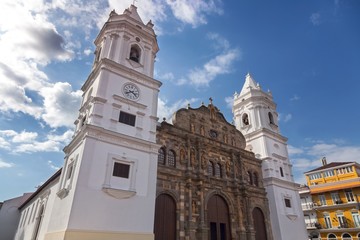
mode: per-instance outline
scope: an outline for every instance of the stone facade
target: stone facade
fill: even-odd
[[[253,214],[255,207],[263,213],[267,239],[272,239],[268,203],[262,181],[261,160],[255,158],[254,153],[245,150],[245,138],[235,127],[227,122],[222,114],[211,102],[207,107],[203,105],[196,109],[190,108],[178,110],[174,115],[172,125],[164,121],[157,128],[157,143],[162,146],[159,151],[157,185],[157,195],[166,194],[172,197],[176,204],[176,222],[177,234],[176,239],[210,239],[211,230],[208,217],[214,209],[209,209],[208,204],[210,198],[216,195],[220,197],[225,201],[228,208],[229,231],[231,236],[225,239],[260,239],[255,233]]]

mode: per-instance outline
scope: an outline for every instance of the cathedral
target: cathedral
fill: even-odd
[[[174,112],[171,125],[164,119],[159,120],[157,116],[158,95],[161,83],[153,78],[155,57],[159,49],[152,22],[143,23],[135,6],[131,5],[123,14],[112,12],[95,40],[96,47],[94,64],[88,78],[82,86],[83,100],[75,123],[76,127],[72,141],[64,148],[65,158],[63,167],[38,188],[19,208],[21,214],[14,240],[113,240],[117,239],[138,240],[307,240],[304,220],[287,150],[287,139],[280,134],[276,109],[271,93],[262,91],[253,78],[248,74],[241,92],[234,95],[233,111],[235,124],[229,123],[210,98],[208,103],[194,108],[189,106]]]

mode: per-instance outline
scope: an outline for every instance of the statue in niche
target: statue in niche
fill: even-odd
[[[195,150],[193,149],[191,149],[190,156],[190,158],[192,166],[195,166],[196,162],[195,161]]]
[[[201,135],[204,136],[205,134],[204,126],[201,126],[200,131]]]
[[[182,149],[180,151],[180,162],[184,164],[186,162],[185,159],[185,151],[186,150]]]
[[[227,161],[226,164],[225,168],[226,166],[226,170],[227,176],[230,176],[231,170],[231,165],[230,161]]]
[[[228,137],[225,133],[224,136],[224,143],[226,143],[227,145],[228,141]]]
[[[205,156],[205,152],[203,152],[201,158],[201,164],[203,165],[201,165],[203,169],[206,169],[207,165],[206,157]]]
[[[191,129],[191,132],[194,133],[195,133],[195,128],[194,124],[192,124],[190,125]]]
[[[196,202],[194,199],[192,202],[192,213],[196,214]]]

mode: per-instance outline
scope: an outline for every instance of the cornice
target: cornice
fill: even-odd
[[[102,58],[97,64],[95,68],[94,68],[85,82],[81,89],[82,91],[86,91],[89,86],[96,78],[97,75],[102,71],[106,70],[114,73],[125,78],[130,79],[135,82],[141,85],[143,85],[154,90],[160,91],[159,90],[159,89],[162,84],[161,82],[144,74],[123,65],[107,58]]]
[[[285,145],[287,142],[288,138],[285,137],[278,133],[272,131],[266,128],[260,128],[262,129],[258,129],[250,133],[244,134],[244,135],[247,140],[247,141],[252,140],[256,138],[263,137],[264,135],[264,134],[269,137],[271,137],[275,140],[279,140],[283,142]]]
[[[81,130],[73,139],[68,146],[65,147],[64,150],[69,155],[77,146],[82,141],[88,138],[91,138],[103,142],[110,144],[124,147],[136,150],[139,150],[147,153],[151,152],[157,155],[160,145],[130,136],[108,130],[103,128],[88,124],[86,124]]]

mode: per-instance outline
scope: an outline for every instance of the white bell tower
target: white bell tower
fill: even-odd
[[[76,127],[74,137],[70,143],[64,150],[66,156],[48,229],[45,239],[57,240],[64,239],[74,240],[97,239],[105,240],[122,239],[154,239],[153,232],[157,168],[157,155],[159,147],[156,143],[156,131],[158,94],[161,83],[153,78],[155,56],[159,49],[151,21],[145,25],[139,17],[136,6],[132,5],[121,14],[117,14],[115,10],[111,12],[108,20],[101,30],[95,41],[96,48],[95,59],[91,73],[82,88],[83,92],[83,101],[79,111],[79,118],[75,121]]]
[[[296,240],[303,240],[307,239],[306,229],[303,214],[300,203],[300,198],[297,189],[297,185],[294,181],[292,173],[292,165],[289,159],[287,147],[287,138],[280,134],[278,123],[278,114],[276,111],[276,105],[270,92],[264,92],[251,76],[247,74],[243,87],[240,94],[235,93],[233,109],[234,119],[236,128],[242,132],[246,139],[246,149],[255,153],[255,156],[263,161],[262,167],[264,183],[269,201],[271,225],[274,239],[281,240],[289,239]]]

